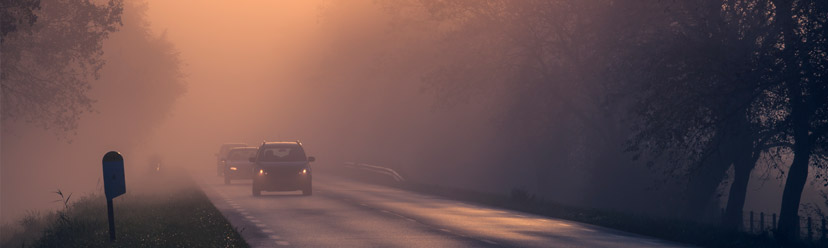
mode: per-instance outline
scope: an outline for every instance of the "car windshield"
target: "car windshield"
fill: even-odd
[[[244,149],[242,150],[231,150],[229,154],[228,155],[228,160],[233,161],[248,161],[250,157],[254,157],[256,153],[257,149]]]
[[[306,161],[307,159],[305,154],[301,146],[295,145],[277,145],[275,146],[268,146],[261,148],[261,152],[259,154],[258,160],[264,162],[291,162]]]
[[[230,150],[233,148],[240,147],[244,147],[247,145],[243,144],[224,144],[220,147],[219,156],[221,157],[225,157],[229,151]]]

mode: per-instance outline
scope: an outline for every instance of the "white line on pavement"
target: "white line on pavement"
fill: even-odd
[[[495,245],[499,243],[496,243],[496,242],[484,239],[482,239],[479,241],[485,242],[490,244],[494,244]]]

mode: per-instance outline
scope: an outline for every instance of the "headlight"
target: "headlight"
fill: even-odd
[[[238,169],[235,167],[230,167],[229,169],[232,171],[236,171]]]
[[[301,172],[301,174],[304,174],[302,175],[307,174],[307,169],[303,169]]]
[[[265,174],[263,170],[264,169],[260,169],[258,172],[259,175],[264,175]]]

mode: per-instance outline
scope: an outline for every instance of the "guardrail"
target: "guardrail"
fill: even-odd
[[[405,178],[398,173],[394,170],[389,168],[373,165],[361,163],[351,162],[345,162],[344,165],[349,168],[367,171],[372,173],[381,174],[390,177],[397,182],[405,182]]]

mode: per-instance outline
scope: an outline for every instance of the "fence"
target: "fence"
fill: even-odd
[[[763,212],[758,212],[750,211],[744,213],[742,230],[749,233],[773,235],[771,234],[776,230],[777,226],[778,217],[776,213],[766,214]],[[800,222],[799,229],[800,237],[804,239],[817,240],[828,240],[828,218],[821,216],[811,217],[813,216],[800,216]],[[722,214],[724,214],[724,210],[722,210]]]

